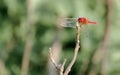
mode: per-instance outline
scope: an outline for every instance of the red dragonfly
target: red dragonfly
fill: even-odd
[[[77,22],[79,25],[83,25],[86,26],[88,24],[96,24],[96,22],[94,22],[90,21],[83,17],[79,18],[65,18],[60,21],[60,25],[64,27],[76,28],[77,23],[76,25]]]

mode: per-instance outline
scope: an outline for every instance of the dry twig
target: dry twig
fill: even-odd
[[[54,59],[53,57],[53,53],[51,52],[51,48],[49,48],[49,56],[51,61],[58,71],[59,75],[63,75],[64,68],[65,62],[66,64],[66,59],[63,60],[65,61],[61,64],[57,64]]]
[[[57,64],[54,59],[53,56],[52,51],[51,53],[51,48],[49,48],[49,56],[52,63],[53,63],[57,70],[59,74],[60,75],[68,75],[69,71],[70,72],[73,65],[74,64],[77,57],[78,52],[80,47],[79,45],[80,41],[79,40],[80,36],[80,32],[81,24],[80,26],[77,22],[76,29],[76,44],[73,57],[70,63],[64,73],[63,74],[64,68],[64,66],[66,62],[66,59],[63,60],[65,61],[61,64]]]
[[[61,30],[61,26],[59,24],[59,19],[62,17],[58,16],[56,20],[56,21],[55,25],[56,29],[54,37],[52,44],[52,52],[56,53],[52,55],[55,55],[53,56],[55,61],[57,62],[55,63],[58,63],[60,59],[60,57],[59,57],[61,53],[61,45],[60,41],[61,33],[60,34]],[[49,61],[48,64],[48,75],[57,75],[57,72],[53,70],[55,70],[55,69],[54,65],[51,65],[51,61]],[[48,58],[48,60],[49,60],[49,59]]]

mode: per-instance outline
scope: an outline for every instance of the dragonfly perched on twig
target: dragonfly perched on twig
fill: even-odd
[[[96,22],[94,22],[90,21],[83,17],[79,18],[65,18],[61,19],[59,23],[60,23],[61,26],[65,27],[76,28],[76,23],[80,24],[78,25],[82,25],[86,26],[88,24],[96,24]]]

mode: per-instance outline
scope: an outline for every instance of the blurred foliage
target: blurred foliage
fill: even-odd
[[[70,75],[80,75],[82,72],[82,64],[88,61],[90,61],[90,63],[88,63],[87,69],[85,74],[88,75],[89,70],[95,67],[97,74],[100,74],[101,62],[100,62],[96,65],[92,64],[91,60],[93,56],[94,53],[103,39],[104,31],[105,31],[106,13],[106,1],[104,0],[32,0],[32,6],[34,10],[33,14],[34,24],[34,29],[33,27],[35,39],[34,37],[33,41],[34,39],[34,44],[32,50],[30,58],[29,75],[47,75],[47,67],[46,69],[48,62],[48,49],[51,45],[54,39],[55,33],[56,35],[56,28],[55,23],[56,25],[56,19],[59,17],[85,17],[90,20],[92,21],[96,21],[98,25],[88,25],[88,32],[89,36],[87,38],[84,28],[82,28],[80,42],[81,47],[80,50],[77,60],[74,65],[71,72],[70,71]],[[21,65],[23,54],[25,42],[25,33],[27,29],[26,24],[26,18],[27,20],[26,13],[26,5],[25,0],[0,0],[0,60],[4,61],[5,65],[5,69],[6,75],[19,75],[21,69]],[[111,10],[112,10],[110,28],[109,46],[109,55],[108,59],[109,59],[107,70],[108,75],[119,75],[120,73],[120,50],[119,52],[120,46],[120,36],[119,32],[120,24],[119,18],[120,20],[120,13],[119,15],[120,9],[120,1],[118,0],[113,0]],[[61,43],[63,47],[63,51],[61,54],[61,60],[62,62],[62,58],[66,57],[68,61],[67,60],[67,65],[68,65],[72,57],[73,52],[75,44],[75,29],[66,28],[62,28],[61,31],[60,36],[60,43]]]

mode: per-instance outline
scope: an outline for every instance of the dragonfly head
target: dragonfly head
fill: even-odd
[[[78,18],[78,23],[81,24],[87,24],[87,22],[86,18],[82,17],[83,18]]]

